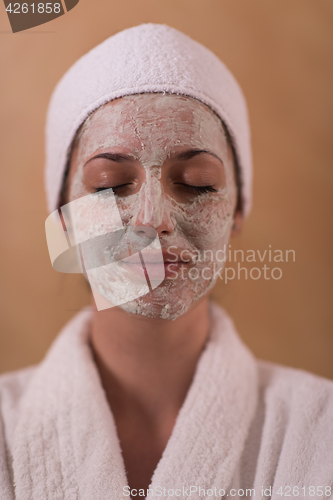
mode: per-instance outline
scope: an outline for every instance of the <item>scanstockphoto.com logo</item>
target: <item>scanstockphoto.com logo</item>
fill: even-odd
[[[6,0],[4,0],[5,7],[13,33],[23,31],[48,22],[54,20],[54,19],[63,15],[72,9],[78,4],[79,0],[61,0],[48,2],[46,1],[30,1],[26,2],[22,1],[13,2]]]
[[[276,281],[282,279],[282,264],[295,261],[295,251],[269,248],[262,251],[250,249],[232,249],[230,244],[215,250],[181,249],[176,246],[162,247],[157,231],[149,226],[133,226],[124,224],[112,188],[84,196],[64,205],[49,215],[45,223],[46,239],[53,269],[62,273],[83,273],[90,284],[98,311],[124,304],[148,294],[160,285],[165,280],[184,280],[188,282],[203,281],[215,282],[219,277],[225,284],[235,279],[256,280],[260,279]],[[227,261],[234,267],[223,266]]]

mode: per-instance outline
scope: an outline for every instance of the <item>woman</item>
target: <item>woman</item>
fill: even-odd
[[[251,161],[247,115],[244,99],[237,83],[222,63],[208,50],[174,29],[158,25],[140,25],[113,36],[78,61],[63,78],[52,97],[48,118],[46,187],[50,213],[62,206],[62,222],[80,245],[81,266],[92,288],[96,306],[79,313],[63,330],[42,363],[38,366],[1,377],[0,475],[3,499],[39,499],[119,499],[125,497],[232,497],[252,496],[278,499],[284,496],[332,498],[333,430],[333,382],[301,371],[255,360],[240,340],[228,315],[207,299],[223,265],[223,250],[250,210],[251,194]],[[115,233],[119,236],[107,246],[104,238]],[[162,254],[163,280],[159,277]]]

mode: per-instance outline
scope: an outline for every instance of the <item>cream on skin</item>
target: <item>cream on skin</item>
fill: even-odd
[[[95,111],[82,126],[73,156],[76,167],[70,177],[69,202],[103,189],[113,188],[118,210],[111,209],[115,202],[101,193],[93,197],[76,220],[76,230],[83,238],[94,237],[119,227],[119,216],[124,227],[140,228],[151,227],[157,231],[166,262],[166,277],[162,284],[150,292],[119,306],[126,311],[151,318],[175,319],[189,310],[195,301],[206,295],[215,283],[223,262],[216,258],[217,251],[224,248],[228,243],[234,220],[237,192],[232,153],[220,119],[207,106],[192,98],[177,95],[144,94],[123,97],[107,104]],[[95,268],[89,277],[91,283],[106,298],[112,302],[116,294],[124,293],[129,282],[125,276],[132,271],[126,268],[118,280],[104,268]],[[120,252],[127,247],[125,239],[114,251]]]

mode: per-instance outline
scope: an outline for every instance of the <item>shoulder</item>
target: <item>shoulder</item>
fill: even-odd
[[[0,424],[2,428],[2,439],[6,441],[7,445],[10,446],[17,421],[19,417],[21,401],[29,386],[31,380],[37,368],[36,366],[31,366],[29,367],[0,375]]]
[[[0,406],[1,410],[12,408],[16,407],[19,403],[28,386],[31,379],[37,368],[36,366],[29,366],[29,367],[15,371],[10,372],[0,375]]]
[[[29,366],[23,369],[10,372],[0,375],[0,406],[2,410],[3,405],[8,406],[14,406],[19,401],[29,385],[32,376],[35,372],[38,366]]]
[[[333,438],[333,423],[332,419],[333,411],[333,381],[300,369],[292,368],[269,362],[258,360],[259,388],[260,397],[266,408],[266,412],[278,410],[282,420],[287,424],[295,423],[308,429],[326,431]]]
[[[62,329],[50,347],[46,355],[40,364],[32,366],[19,370],[10,372],[0,375],[0,417],[6,418],[8,414],[14,415],[19,412],[21,402],[30,385],[35,375],[41,376],[46,365],[48,370],[52,372],[54,366],[61,363],[67,352],[69,343],[74,342],[84,345],[86,344],[87,331],[87,325],[91,319],[92,307],[87,307],[74,316]],[[66,347],[62,347],[65,341]]]
[[[0,426],[2,427],[6,442],[10,444],[21,410],[21,404],[34,379],[43,379],[45,373],[53,374],[55,368],[61,366],[66,355],[68,355],[68,347],[71,343],[75,343],[74,349],[79,345],[86,345],[86,338],[88,334],[87,326],[91,319],[92,307],[86,307],[74,316],[62,329],[50,347],[46,355],[40,364],[0,375]]]
[[[17,409],[24,394],[29,386],[32,377],[37,369],[37,366],[29,366],[29,367],[15,371],[10,372],[0,375],[0,414],[4,414],[8,411]]]
[[[244,472],[247,481],[256,473],[264,477],[268,474],[267,484],[272,484],[272,477],[277,485],[330,484],[331,472],[331,465],[333,461],[333,381],[324,378],[305,371],[257,359],[258,381],[258,401],[256,413],[254,417],[243,456]]]
[[[25,389],[29,384],[31,377],[36,370],[37,366],[31,366],[18,370],[5,373],[0,375],[0,396],[5,398],[9,397],[9,398],[22,395]]]
[[[313,412],[313,403],[330,406],[333,405],[333,381],[306,371],[261,360],[257,360],[259,380],[259,389],[267,402],[270,400],[278,400],[287,404],[291,409],[295,404],[304,406],[311,407]]]
[[[262,435],[263,439],[262,446],[267,447],[268,443],[278,459],[277,479],[289,478],[289,482],[305,480],[320,481],[327,485],[330,477],[333,460],[333,381],[302,370],[286,367],[272,363],[258,361],[259,381],[259,398],[263,419]]]

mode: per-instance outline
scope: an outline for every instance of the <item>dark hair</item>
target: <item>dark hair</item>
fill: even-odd
[[[67,159],[65,168],[62,180],[61,188],[58,200],[58,208],[68,203],[69,178],[69,173],[72,156],[74,149],[78,142],[80,134],[79,133],[83,124],[82,124],[76,133],[68,149],[67,155]]]
[[[221,120],[227,139],[232,151],[234,166],[236,182],[237,192],[237,202],[235,210],[235,212],[239,212],[243,213],[243,209],[242,188],[242,183],[241,172],[236,152],[231,136],[227,127],[223,121]]]

